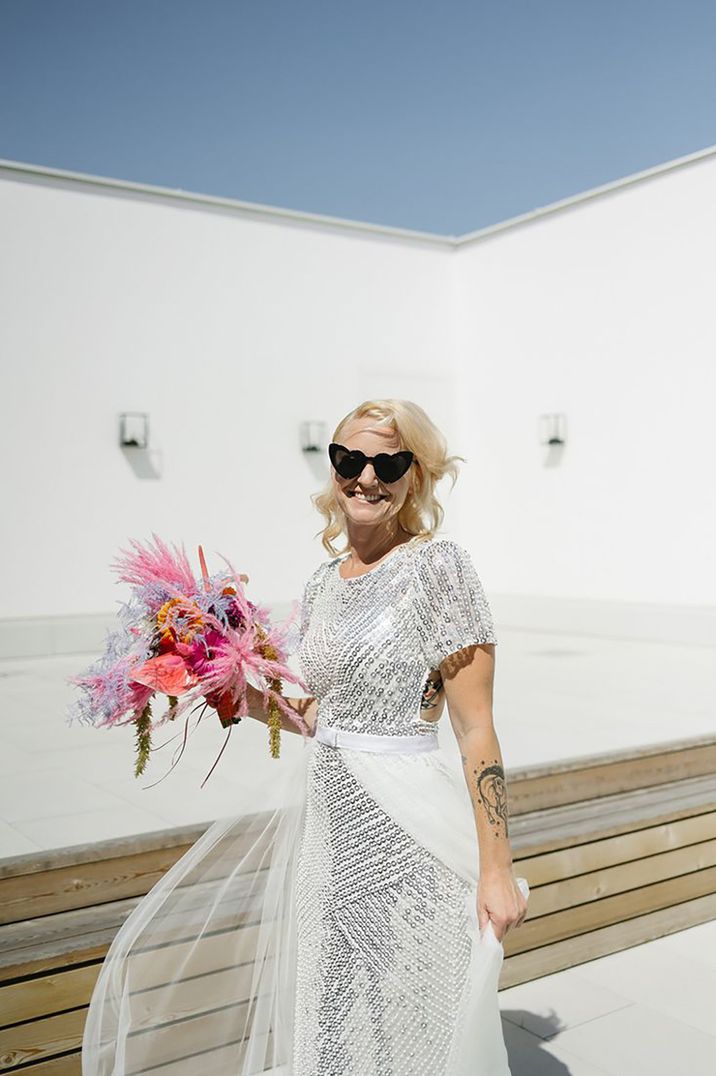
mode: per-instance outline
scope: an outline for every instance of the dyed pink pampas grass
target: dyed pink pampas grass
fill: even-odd
[[[310,731],[304,720],[282,697],[283,680],[309,691],[302,679],[287,666],[286,637],[298,611],[296,604],[285,623],[272,627],[267,610],[249,601],[243,588],[249,577],[238,574],[229,561],[221,556],[228,569],[210,577],[202,548],[198,547],[201,579],[195,578],[183,547],[170,546],[155,534],[145,545],[131,538],[129,550],[122,550],[111,565],[121,581],[130,585],[132,598],[120,608],[120,626],[108,634],[104,653],[84,674],[69,678],[81,691],[81,697],[70,709],[70,718],[100,726],[135,723],[137,740],[136,776],[143,772],[150,754],[152,733],[157,726],[186,715],[182,751],[187,741],[189,713],[195,708],[200,711],[197,725],[208,708],[215,709],[228,737],[234,724],[248,714],[248,677],[255,679],[267,716],[271,757],[279,758],[282,715],[309,737]],[[152,703],[157,695],[167,697],[166,713],[157,719],[152,716]]]

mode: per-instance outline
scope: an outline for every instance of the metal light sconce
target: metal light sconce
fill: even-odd
[[[549,413],[540,416],[540,443],[546,447],[563,446],[566,442],[566,416],[562,413]]]
[[[149,413],[127,412],[120,414],[120,446],[124,449],[129,448],[145,450],[149,448]]]
[[[300,436],[301,448],[304,453],[323,453],[327,447],[327,431],[325,422],[319,421],[303,421],[300,427]]]
[[[163,468],[162,453],[160,449],[150,447],[149,434],[149,414],[141,412],[125,412],[119,414],[119,444],[125,460],[136,477],[143,480],[157,480],[161,478]]]

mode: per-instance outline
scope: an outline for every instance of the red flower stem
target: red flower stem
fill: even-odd
[[[200,787],[203,788],[206,782],[213,772],[221,758],[228,743],[233,727],[233,724],[228,726],[227,734],[225,738],[224,743],[208,774],[206,776]]]

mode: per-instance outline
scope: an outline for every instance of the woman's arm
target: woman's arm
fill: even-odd
[[[494,726],[492,711],[495,655],[494,642],[466,647],[445,659],[440,666],[451,722],[459,744],[464,774],[474,809],[479,849],[479,877],[478,919],[481,930],[491,918],[499,940],[510,927],[520,924],[526,912],[527,903],[514,879],[509,830],[507,789],[500,746]]]
[[[310,697],[300,698],[284,696],[284,700],[308,725],[312,735],[314,734],[317,711],[317,699]],[[263,696],[259,690],[248,684],[247,689],[247,698],[249,706],[249,716],[265,724],[268,724],[268,715],[263,705]],[[281,713],[281,727],[284,731],[301,734],[301,730],[287,716]]]

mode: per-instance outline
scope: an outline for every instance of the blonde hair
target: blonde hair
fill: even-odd
[[[435,486],[446,474],[451,476],[453,489],[458,476],[457,460],[465,461],[463,456],[448,456],[446,439],[424,410],[413,401],[398,399],[377,399],[363,402],[343,417],[335,429],[331,440],[340,443],[343,433],[348,426],[363,418],[371,418],[374,426],[393,430],[397,435],[401,451],[407,449],[414,453],[412,494],[408,495],[398,515],[398,524],[408,533],[420,539],[432,538],[444,519],[444,511],[435,494]],[[334,557],[349,550],[344,515],[338,504],[331,479],[321,492],[312,495],[311,500],[325,520],[325,527],[320,532],[323,547]],[[337,550],[332,541],[342,534],[346,535],[345,549]]]

